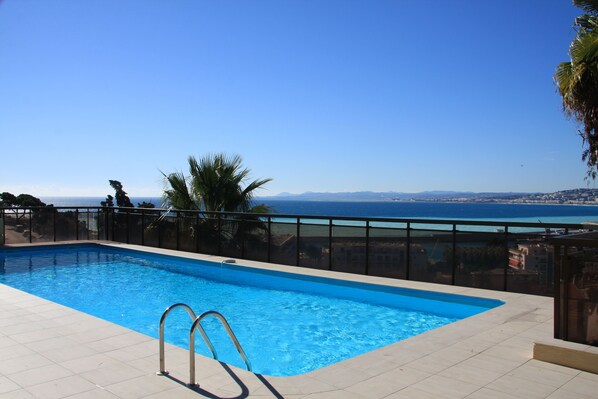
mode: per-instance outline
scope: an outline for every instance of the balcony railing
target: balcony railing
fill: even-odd
[[[0,208],[0,244],[8,244],[84,240],[104,240],[304,267],[428,282],[552,296],[554,284],[554,251],[548,240],[556,235],[566,235],[589,227],[581,224],[558,224],[449,220],[378,218],[364,218],[271,214],[263,215],[217,212],[179,211],[159,209],[81,207],[52,207],[48,208]]]
[[[598,346],[598,232],[572,235],[553,239],[556,255],[555,281],[557,285],[555,296],[555,338]]]

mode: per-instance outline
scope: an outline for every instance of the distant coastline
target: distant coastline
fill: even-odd
[[[556,223],[575,223],[598,222],[598,206],[591,206],[579,204],[515,203],[467,202],[445,201],[438,200],[434,201],[353,200],[304,200],[296,199],[288,200],[283,198],[272,197],[268,198],[255,198],[256,202],[268,205],[271,209],[271,213],[282,215],[299,215],[325,217],[348,217],[422,219],[497,221]],[[99,207],[103,197],[40,197],[44,202],[62,207]],[[161,207],[161,197],[131,197],[132,203],[137,206],[140,202],[151,202],[157,207]]]
[[[571,205],[598,205],[598,189],[582,189],[563,190],[551,193],[505,193],[483,192],[479,193],[471,192],[439,191],[429,191],[417,193],[385,192],[352,192],[340,193],[310,192],[299,194],[284,193],[274,196],[257,198],[262,201],[272,200],[301,201],[336,201],[383,202],[390,201],[394,202],[459,203],[485,203],[508,204],[532,204]]]
[[[337,202],[368,202],[420,203],[491,204],[544,205],[561,205],[594,206],[598,205],[598,189],[574,189],[572,190],[564,190],[551,193],[503,193],[439,191],[429,191],[417,193],[385,192],[308,192],[300,194],[283,193],[275,196],[262,196],[254,198],[256,202],[282,201]],[[99,206],[104,197],[72,197],[43,196],[39,198],[45,202],[57,206]],[[142,202],[152,202],[157,208],[162,205],[162,197],[131,197],[131,201],[136,205]]]

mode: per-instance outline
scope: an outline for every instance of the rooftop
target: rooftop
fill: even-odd
[[[13,398],[73,399],[82,398],[318,398],[368,399],[383,398],[466,398],[473,399],[510,398],[591,399],[598,391],[598,375],[533,359],[534,344],[538,342],[551,343],[553,328],[553,298],[442,285],[243,261],[244,265],[371,283],[498,299],[507,302],[503,306],[336,364],[301,375],[290,377],[273,377],[257,375],[198,355],[196,361],[198,388],[193,390],[187,387],[189,368],[188,350],[170,345],[166,345],[166,366],[170,376],[155,375],[159,365],[157,340],[117,325],[0,284],[0,399]],[[176,252],[177,256],[220,261],[218,257]],[[171,254],[176,251],[130,246],[148,251]],[[598,355],[598,348],[578,345],[583,350]],[[562,343],[572,348],[576,344]]]

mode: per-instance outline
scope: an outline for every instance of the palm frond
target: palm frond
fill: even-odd
[[[581,65],[583,64],[588,65],[595,64],[598,60],[598,33],[592,34],[578,35],[578,37],[572,44],[570,50],[571,59],[573,64]]]
[[[598,0],[573,0],[573,5],[582,9],[587,12],[592,13],[598,13]]]
[[[238,155],[229,156],[221,153],[206,155],[198,159],[193,156],[188,157],[190,178],[186,179],[181,175],[176,174],[171,178],[175,181],[169,185],[172,191],[180,191],[180,193],[165,192],[165,194],[182,202],[184,198],[190,197],[197,209],[211,211],[250,212],[252,208],[253,192],[272,179],[259,179],[246,184],[250,172],[248,168],[243,167],[243,159]],[[185,180],[185,185],[180,181]]]
[[[198,207],[193,198],[192,194],[189,192],[186,178],[182,172],[177,172],[167,175],[162,172],[163,176],[164,176],[165,186],[163,198],[163,207],[171,207],[182,210],[196,210]]]

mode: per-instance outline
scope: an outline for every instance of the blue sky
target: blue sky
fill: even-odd
[[[564,118],[552,78],[557,63],[567,60],[573,21],[581,12],[565,0],[446,1],[430,0],[179,1],[135,0],[5,0],[0,2],[0,191],[25,192],[41,196],[102,196],[110,192],[109,179],[121,180],[130,196],[161,195],[163,173],[187,169],[187,156],[219,152],[241,155],[254,178],[273,177],[261,195],[310,191],[391,191],[414,192],[429,190],[494,191],[551,191],[588,186],[575,123]]]

